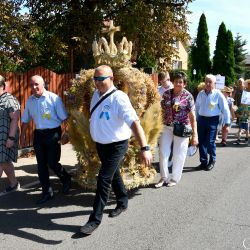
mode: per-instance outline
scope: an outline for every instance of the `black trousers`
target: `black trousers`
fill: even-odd
[[[53,129],[35,130],[34,133],[34,140],[33,144],[36,156],[38,167],[38,174],[39,178],[42,188],[43,193],[47,193],[50,186],[49,173],[49,166],[55,173],[55,174],[61,178],[63,170],[61,164],[59,163],[61,155],[61,146],[58,142],[61,137],[61,126]]]
[[[127,150],[128,146],[128,140],[116,142],[109,144],[104,144],[96,143],[97,150],[99,157],[101,161],[101,166],[98,177],[96,194],[93,207],[93,211],[90,216],[89,222],[95,222],[96,224],[100,224],[102,219],[103,213],[104,208],[107,203],[109,196],[111,185],[116,197],[117,205],[118,207],[122,207],[126,208],[128,205],[128,198],[127,194],[120,172],[119,167],[122,160]]]

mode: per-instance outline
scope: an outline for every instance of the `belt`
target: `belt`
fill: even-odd
[[[54,131],[60,129],[60,126],[55,128],[39,129],[35,129],[36,131],[41,132],[45,132]]]
[[[201,118],[206,119],[212,119],[220,116],[211,116],[209,117],[200,115]]]

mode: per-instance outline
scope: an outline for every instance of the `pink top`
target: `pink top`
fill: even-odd
[[[183,90],[180,95],[176,96],[174,96],[173,92],[173,88],[172,90],[168,90],[163,94],[161,103],[163,115],[163,122],[166,126],[174,122],[175,123],[182,123],[187,125],[190,124],[190,120],[188,115],[190,112],[195,110],[194,99],[191,93],[184,89]],[[172,96],[172,103],[171,100],[171,94]]]

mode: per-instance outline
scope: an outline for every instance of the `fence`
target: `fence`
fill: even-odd
[[[49,91],[53,92],[59,95],[63,100],[66,107],[67,107],[67,101],[66,97],[64,93],[71,85],[71,80],[75,77],[74,73],[61,74],[57,74],[49,70],[42,67],[37,67],[27,72],[22,74],[18,73],[2,73],[6,80],[6,90],[17,98],[20,103],[21,107],[21,114],[23,113],[27,99],[31,95],[31,91],[29,85],[29,80],[31,76],[36,75],[41,75],[44,79]],[[33,122],[31,122],[26,132],[26,139],[27,137],[28,146],[33,146],[33,132],[34,126]],[[153,73],[152,78],[157,86],[158,75]]]

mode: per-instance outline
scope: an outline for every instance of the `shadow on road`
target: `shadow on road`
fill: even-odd
[[[197,166],[195,167],[184,167],[183,169],[183,173],[192,172],[200,171],[204,171],[204,168],[202,168]]]
[[[40,213],[40,210],[44,208],[52,208],[76,205],[86,207],[91,207],[93,200],[93,193],[79,192],[79,187],[73,187],[72,192],[68,195],[63,195],[56,193],[54,198],[40,207],[35,204],[35,202],[39,197],[40,194],[31,194],[37,190],[37,188],[32,188],[21,192],[17,192],[4,196],[0,197],[0,201],[1,207],[0,211],[1,233],[6,234],[13,235],[33,241],[44,244],[54,245],[63,242],[60,240],[48,240],[39,235],[30,232],[30,229],[36,229],[48,231],[60,230],[64,231],[73,232],[77,231],[78,226],[57,224],[52,220],[90,214],[90,211],[73,211],[57,213]]]
[[[37,176],[37,164],[32,164],[30,165],[31,164],[27,165],[15,166],[15,170],[20,170],[28,174],[36,174]],[[64,165],[62,166],[71,172],[75,172],[77,168],[77,165],[76,165],[72,167],[72,165],[67,165],[63,164]],[[53,173],[49,168],[50,172],[50,175],[53,175]]]
[[[52,185],[55,192],[55,197],[51,200],[40,206],[36,205],[36,201],[40,198],[40,193],[41,191],[37,186],[32,188],[13,193],[0,197],[0,210],[1,232],[3,234],[7,234],[26,239],[39,243],[50,245],[55,245],[59,244],[64,240],[52,240],[44,238],[39,233],[35,234],[36,230],[52,231],[50,235],[55,231],[65,231],[73,233],[79,231],[79,225],[75,225],[59,224],[55,222],[58,219],[69,218],[77,216],[88,216],[91,212],[95,194],[96,193],[84,190],[76,183],[73,182],[72,189],[68,195],[61,194],[61,185],[59,180],[52,180]],[[140,195],[138,192],[139,188],[128,192],[129,198],[130,200],[136,195]],[[112,205],[116,204],[115,197],[112,192],[107,205]],[[83,207],[75,211],[70,211],[70,206],[76,206]],[[53,209],[57,209],[61,211],[63,207],[67,208],[67,212],[61,212],[55,213]],[[106,209],[103,213],[109,213],[111,209]],[[52,209],[52,213],[46,209]],[[29,169],[28,165],[26,169]]]

